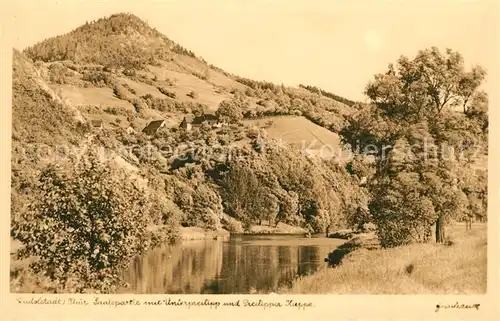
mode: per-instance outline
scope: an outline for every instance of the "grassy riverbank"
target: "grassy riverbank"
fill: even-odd
[[[487,278],[487,231],[486,224],[475,224],[471,232],[466,232],[464,225],[458,224],[449,228],[448,232],[453,243],[451,246],[432,244],[416,244],[395,248],[370,251],[364,250],[357,250],[346,256],[340,266],[336,268],[326,268],[313,275],[303,277],[296,280],[290,288],[283,288],[279,292],[285,294],[310,294],[314,293],[351,294],[460,294],[485,293]]]
[[[179,240],[182,241],[208,240],[219,239],[228,239],[231,234],[249,234],[253,235],[260,234],[278,234],[282,235],[285,234],[296,235],[305,233],[307,231],[300,227],[292,226],[284,223],[280,223],[276,226],[262,225],[251,225],[248,230],[241,230],[239,233],[235,232],[231,233],[223,228],[216,231],[208,230],[198,227],[181,227],[179,231]]]

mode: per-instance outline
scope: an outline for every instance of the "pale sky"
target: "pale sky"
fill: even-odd
[[[4,24],[15,48],[22,49],[48,37],[68,32],[88,21],[121,12],[129,12],[138,16],[171,39],[191,50],[209,62],[229,72],[257,80],[265,80],[288,85],[308,84],[316,86],[353,100],[364,100],[362,93],[366,84],[376,72],[385,72],[388,62],[394,62],[402,54],[413,56],[420,50],[435,45],[443,49],[449,47],[462,53],[467,65],[480,64],[487,68],[490,75],[485,89],[490,92],[492,88],[492,78],[497,78],[498,65],[495,59],[499,54],[498,1],[336,1],[291,0],[260,1],[256,0],[198,1],[108,0],[104,1],[74,0],[49,1],[25,0],[10,3],[4,12]]]

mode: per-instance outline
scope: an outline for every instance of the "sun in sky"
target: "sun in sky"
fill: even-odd
[[[375,30],[370,29],[365,32],[363,38],[363,43],[366,49],[373,52],[379,52],[383,45],[383,40],[380,33]]]

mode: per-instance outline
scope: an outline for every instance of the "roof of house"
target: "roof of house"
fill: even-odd
[[[200,116],[194,117],[191,123],[194,124],[200,124],[204,122],[204,121],[211,122],[216,122],[218,119],[215,115],[211,114],[205,114]]]
[[[157,121],[152,121],[144,128],[142,132],[148,133],[152,133],[156,132],[159,128],[163,126],[165,122],[164,120],[155,120]]]
[[[90,120],[90,125],[94,127],[98,127],[102,126],[103,122],[102,120]]]

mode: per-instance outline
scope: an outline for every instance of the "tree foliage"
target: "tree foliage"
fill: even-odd
[[[111,291],[120,282],[120,273],[134,256],[146,249],[150,244],[150,234],[147,230],[149,219],[147,206],[148,198],[143,191],[120,171],[113,168],[110,163],[100,161],[96,152],[90,152],[82,158],[64,166],[49,164],[40,174],[33,198],[26,211],[19,220],[13,221],[12,236],[22,242],[26,246],[18,253],[22,259],[32,256],[39,257],[32,266],[36,273],[43,273],[53,282],[56,289],[71,289],[78,292],[89,288],[105,292]]]
[[[240,106],[239,101],[235,99],[225,100],[220,103],[215,115],[216,115],[219,121],[229,123],[236,123],[243,118],[242,110]]]
[[[418,143],[411,146],[405,138],[397,141],[394,149],[390,151],[383,173],[379,171],[377,183],[372,186],[373,198],[369,205],[372,215],[378,226],[378,233],[382,246],[388,247],[406,244],[413,242],[426,242],[430,240],[431,227],[439,218],[442,229],[441,234],[444,230],[444,224],[452,218],[460,217],[467,207],[468,202],[466,197],[458,185],[458,168],[454,160],[447,159],[438,154],[434,155],[429,154],[425,148],[431,149],[436,146],[429,146],[431,142],[424,148],[422,143]],[[419,133],[414,128],[412,133]]]
[[[336,226],[341,227],[347,224],[346,216],[353,215],[358,207],[362,207],[367,201],[366,196],[354,178],[339,164],[305,158],[288,146],[278,144],[272,141],[265,141],[264,147],[256,154],[254,153],[244,158],[233,158],[227,164],[227,170],[219,183],[225,211],[230,215],[244,221],[248,224],[257,224],[264,221],[275,225],[281,222],[305,227],[315,232],[323,233],[330,227]]]
[[[402,56],[395,65],[391,64],[385,73],[377,74],[367,86],[365,92],[372,104],[364,107],[349,117],[348,124],[341,131],[342,141],[357,153],[374,155],[376,159],[375,173],[369,186],[372,198],[369,206],[371,215],[377,224],[379,237],[384,246],[393,246],[418,241],[428,241],[431,224],[436,224],[436,242],[445,242],[445,224],[451,218],[460,218],[470,205],[463,187],[458,184],[459,168],[467,168],[483,150],[479,149],[486,143],[487,119],[487,94],[478,90],[487,73],[481,66],[474,66],[471,71],[465,71],[463,58],[458,52],[448,49],[443,54],[435,47],[418,52],[414,59]],[[454,109],[462,105],[463,114]]]
[[[419,51],[413,61],[403,55],[397,62],[397,66],[389,65],[388,71],[384,74],[376,74],[374,80],[367,85],[366,92],[367,96],[390,117],[401,120],[406,118],[410,121],[417,121],[424,117],[435,117],[447,107],[455,105],[459,102],[464,106],[464,111],[469,100],[486,76],[486,72],[481,66],[474,66],[470,72],[465,72],[463,56],[459,53],[448,48],[443,55],[438,48],[433,47],[429,49]]]

